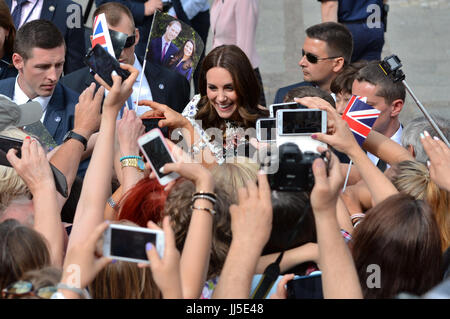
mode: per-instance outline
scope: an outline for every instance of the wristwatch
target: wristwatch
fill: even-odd
[[[134,158],[125,158],[121,160],[121,164],[122,168],[125,167],[134,167],[138,169],[139,171],[143,172],[145,168],[145,165],[142,159]]]
[[[81,135],[76,133],[73,131],[68,131],[64,137],[63,139],[63,143],[64,143],[69,140],[73,138],[73,139],[77,140],[82,143],[84,147],[84,151],[86,151],[87,147],[87,139]]]

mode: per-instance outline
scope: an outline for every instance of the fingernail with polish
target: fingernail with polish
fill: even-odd
[[[160,173],[164,174],[164,166],[160,168],[159,171]]]
[[[433,137],[434,140],[439,141],[440,139],[436,136]]]
[[[114,259],[112,260],[112,264],[114,264],[118,261],[115,259]]]
[[[431,165],[430,161],[428,159],[427,161],[427,166],[430,167]]]
[[[114,70],[113,70],[111,74],[113,76],[118,76],[117,72]]]
[[[146,251],[149,251],[153,249],[153,247],[152,242],[151,244],[150,242],[146,244]]]
[[[422,139],[426,138],[425,137],[423,133],[420,133],[420,138]]]
[[[429,136],[430,136],[429,132],[425,130],[423,133],[424,135],[428,137]]]
[[[311,137],[313,139],[317,139],[317,135],[316,134],[312,134]]]
[[[26,136],[25,139],[31,139],[31,137],[30,136]]]

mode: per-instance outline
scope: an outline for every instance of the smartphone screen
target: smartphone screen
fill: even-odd
[[[85,58],[85,63],[97,74],[110,86],[114,84],[111,75],[112,71],[116,71],[124,80],[131,74],[128,71],[121,68],[119,62],[106,51],[101,45],[97,44],[96,46],[89,51]]]
[[[323,131],[322,130],[322,111],[318,110],[317,111],[293,112],[283,112],[282,121],[282,134],[309,134]]]
[[[0,160],[0,165],[8,166],[11,167],[11,165],[7,159],[6,158],[6,154],[11,148],[17,150],[16,156],[21,159],[21,154],[22,140],[4,136],[0,136],[0,149],[1,153]]]
[[[261,119],[259,120],[260,124],[259,123],[260,133],[260,141],[271,141],[276,139],[276,119],[274,118],[272,119]]]
[[[159,172],[160,168],[164,166],[167,163],[174,163],[161,137],[157,137],[142,145],[142,147],[155,170],[155,174],[156,173],[160,179],[161,178],[167,175]]]
[[[146,243],[151,242],[156,248],[156,234],[152,233],[119,229],[111,227],[110,255],[113,256],[122,257],[134,259],[138,259],[146,261],[148,260],[146,252]]]
[[[287,289],[288,299],[323,299],[322,282],[321,275],[312,275],[308,276],[303,276],[297,279],[287,282]]]

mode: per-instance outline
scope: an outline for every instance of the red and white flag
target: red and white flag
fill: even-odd
[[[93,48],[96,44],[100,44],[109,54],[115,58],[114,48],[113,47],[108,28],[106,17],[104,13],[103,13],[95,17],[93,27],[93,31],[92,46]]]

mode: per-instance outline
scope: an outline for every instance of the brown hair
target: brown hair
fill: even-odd
[[[355,78],[359,82],[367,82],[378,87],[376,94],[376,96],[384,97],[386,104],[390,104],[394,101],[398,99],[405,101],[406,91],[404,85],[400,82],[394,82],[388,77],[386,75],[379,65],[381,61],[371,61],[365,66],[359,70]]]
[[[135,24],[133,16],[129,8],[122,4],[117,2],[107,2],[97,7],[93,14],[93,19],[100,14],[104,13],[108,24],[114,27],[120,23],[122,18],[122,14],[125,14],[129,19],[131,23],[134,31],[135,27]]]
[[[6,1],[0,1],[0,27],[4,28],[5,30],[9,32],[8,36],[5,38],[4,47],[4,51],[5,55],[11,55],[13,52],[14,41],[15,37],[16,31],[10,12],[9,8],[5,2]]]
[[[176,67],[176,63],[178,63],[184,56],[184,49],[188,42],[192,43],[193,47],[191,56],[184,62],[182,66],[183,70],[187,70],[193,66],[193,59],[195,55],[195,44],[193,40],[192,39],[188,39],[175,55],[171,58],[169,63],[168,64],[169,67]]]
[[[368,211],[366,215],[354,232],[352,242],[352,252],[356,268],[361,284],[362,291],[365,298],[394,298],[398,293],[406,292],[418,295],[422,295],[434,286],[439,283],[442,278],[442,256],[439,231],[431,209],[424,201],[415,199],[408,195],[400,193],[388,198]],[[370,265],[378,265],[381,271],[380,286],[376,288],[369,288],[368,283],[372,274],[369,270]]]
[[[450,199],[449,192],[440,188],[431,180],[428,169],[424,164],[414,161],[404,161],[393,165],[394,175],[392,179],[392,182],[399,191],[413,196],[415,199],[424,200],[429,204],[433,212],[440,230],[442,249],[444,252],[450,245]]]
[[[17,32],[14,44],[14,52],[19,54],[24,60],[31,58],[32,49],[36,48],[47,49],[53,49],[65,45],[64,37],[57,27],[52,22],[45,20],[39,20],[41,19],[31,21],[23,25]]]
[[[350,63],[353,50],[353,40],[352,35],[346,26],[342,24],[334,22],[326,22],[314,25],[306,29],[306,36],[312,39],[317,39],[326,42],[327,46],[327,50],[330,56],[340,56],[344,58],[344,63],[345,65]]]
[[[338,74],[335,79],[331,83],[330,88],[331,92],[336,94],[340,93],[345,94],[352,94],[352,86],[358,72],[358,71],[369,63],[366,61],[358,61],[345,66]]]
[[[284,97],[283,99],[283,103],[294,102],[294,98],[311,97],[318,97],[323,99],[329,103],[334,107],[336,107],[336,103],[332,96],[327,92],[319,88],[318,88],[311,86],[300,86],[302,87],[297,87],[290,90],[288,92]]]
[[[139,268],[136,263],[117,260],[113,263],[110,263],[98,273],[96,277],[89,286],[89,291],[93,299],[160,299],[161,295],[160,291],[153,279],[150,267]],[[125,220],[117,221],[118,224],[133,226],[137,226],[136,224]]]
[[[215,213],[213,223],[213,234],[210,261],[208,270],[207,279],[213,278],[219,275],[225,261],[231,241],[231,223],[228,211],[231,200],[226,192],[222,191],[220,184],[216,183],[217,202],[214,206]],[[173,188],[167,198],[165,209],[165,214],[170,216],[175,236],[177,249],[181,252],[184,245],[192,214],[191,205],[192,196],[195,192],[195,187],[193,183],[187,180],[180,180]]]
[[[24,273],[30,270],[39,269],[51,264],[50,254],[45,239],[39,233],[32,229],[22,225],[17,220],[9,219],[0,224],[0,245],[1,249],[0,256],[0,290],[6,287],[10,284],[20,279]]]
[[[215,67],[220,67],[226,69],[231,75],[233,82],[233,87],[236,92],[238,99],[238,112],[240,117],[239,122],[246,128],[255,127],[256,120],[261,117],[269,115],[267,111],[261,110],[258,106],[260,94],[260,87],[252,66],[246,54],[238,47],[234,45],[223,45],[213,49],[205,58],[203,61],[199,76],[198,83],[199,91],[202,97],[199,103],[199,110],[196,116],[196,120],[201,120],[204,124],[203,129],[214,127],[222,129],[225,127],[225,121],[219,117],[214,107],[207,97],[207,82],[206,75],[209,70]]]

